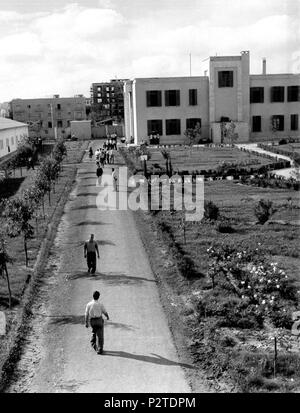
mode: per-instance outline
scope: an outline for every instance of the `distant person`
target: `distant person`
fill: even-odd
[[[117,191],[118,177],[117,171],[113,168],[112,169],[112,175],[113,187],[113,191]]]
[[[99,301],[100,295],[100,291],[95,291],[93,294],[93,300],[88,303],[86,307],[85,314],[85,324],[87,329],[90,323],[92,330],[91,344],[95,351],[99,354],[103,354],[104,338],[104,321],[102,315],[104,314],[108,321],[109,320],[109,316],[103,304]],[[98,345],[97,342],[97,337],[98,339]]]
[[[91,272],[91,274],[94,274],[96,270],[96,252],[99,260],[100,256],[99,255],[99,251],[97,243],[94,239],[94,234],[90,234],[90,239],[85,242],[84,247],[84,256],[87,260],[88,273],[89,272]]]
[[[89,149],[89,158],[92,159],[93,155],[93,150],[91,146]]]
[[[97,186],[101,186],[102,177],[103,173],[103,170],[99,162],[97,165],[96,174],[98,179],[97,182]]]
[[[114,153],[112,148],[108,150],[109,154],[109,163],[112,164],[114,163]]]

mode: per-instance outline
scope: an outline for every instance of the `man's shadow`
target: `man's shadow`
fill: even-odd
[[[149,356],[129,353],[124,351],[119,351],[105,350],[102,355],[105,355],[115,357],[119,357],[123,358],[132,359],[145,362],[150,363],[161,365],[172,366],[178,366],[190,369],[194,369],[197,368],[189,364],[177,362],[168,359],[153,353],[150,353],[154,356]]]

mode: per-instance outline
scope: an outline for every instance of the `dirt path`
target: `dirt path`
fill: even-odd
[[[261,148],[255,143],[252,143],[248,144],[238,144],[235,146],[240,147],[241,147],[251,151],[263,154],[266,154],[271,156],[275,158],[287,160],[291,162],[291,165],[293,165],[293,161],[290,157],[283,155],[274,153],[270,151],[265,150]],[[297,170],[293,167],[289,168],[286,168],[272,171],[272,174],[274,174],[278,176],[281,176],[287,179],[291,178],[295,172]]]
[[[66,205],[65,211],[47,267],[45,279],[33,310],[30,333],[25,342],[23,354],[15,372],[15,376],[7,392],[160,392],[191,392],[183,370],[193,368],[179,362],[166,319],[159,299],[158,288],[130,211],[99,211],[96,207],[95,199],[99,189],[95,185],[95,164],[85,158],[78,171],[77,184]],[[110,316],[110,320],[105,325],[105,335],[104,354],[98,356],[90,346],[90,330],[85,329],[83,316],[85,307],[95,289],[101,290],[101,296]],[[92,231],[99,243],[101,256],[95,276],[88,275],[83,257],[83,243]],[[95,149],[98,142],[94,142]]]

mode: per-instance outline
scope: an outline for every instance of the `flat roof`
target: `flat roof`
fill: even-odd
[[[7,118],[0,117],[0,130],[8,129],[12,128],[28,126],[26,123],[19,122],[11,119]]]

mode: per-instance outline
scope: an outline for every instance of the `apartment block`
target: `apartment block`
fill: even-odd
[[[78,121],[86,119],[86,98],[81,95],[73,97],[62,98],[55,94],[53,98],[21,99],[15,99],[11,101],[12,115],[14,120],[26,123],[29,125],[29,132],[31,136],[40,136],[44,139],[55,139],[60,136],[64,137],[70,127],[70,122],[74,120]]]
[[[92,84],[90,89],[92,110],[95,114],[96,120],[103,120],[111,118],[122,120],[124,119],[124,106],[123,85],[125,80],[119,79],[114,79],[109,82],[95,83]]]

